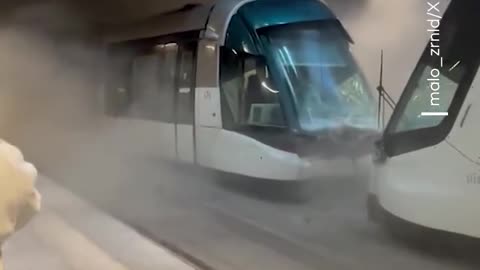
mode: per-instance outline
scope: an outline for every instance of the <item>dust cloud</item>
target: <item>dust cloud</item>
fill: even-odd
[[[129,133],[128,129],[104,117],[102,95],[99,89],[102,80],[103,52],[97,36],[92,34],[95,28],[83,14],[67,5],[51,4],[34,4],[14,9],[2,19],[0,26],[0,131],[3,137],[20,146],[29,158],[47,175],[67,181],[82,182],[86,178],[94,178],[104,182],[133,179],[143,177],[154,179],[171,176],[164,171],[158,176],[158,155],[152,152],[143,155],[133,152],[134,148],[163,150],[149,146],[159,140],[150,134],[141,134],[145,138],[150,136],[150,145],[140,145],[145,142],[135,137],[128,139],[126,135],[140,133]],[[350,32],[356,43],[353,50],[371,85],[376,86],[378,79],[380,49],[385,49],[385,86],[394,97],[398,97],[427,40],[425,24],[426,1],[411,0],[399,1],[372,0],[366,1],[329,0],[331,4]],[[145,164],[152,165],[148,169]]]
[[[103,202],[108,206],[123,196],[136,197],[140,198],[152,190],[137,190],[134,179],[143,179],[148,182],[155,183],[162,177],[174,178],[169,166],[161,162],[159,153],[144,152],[140,154],[138,149],[149,149],[149,145],[141,145],[142,137],[149,137],[148,131],[136,130],[130,126],[120,124],[104,115],[103,93],[99,90],[102,85],[102,73],[106,66],[103,49],[99,37],[92,34],[97,28],[81,13],[67,5],[54,3],[23,6],[13,10],[0,26],[0,132],[2,137],[20,147],[27,158],[37,166],[42,174],[50,177],[82,194],[82,191],[90,192],[94,200]],[[153,142],[160,140],[150,133]],[[162,190],[167,193],[168,187],[163,186]],[[163,151],[156,146],[155,151]],[[132,136],[132,130],[137,132]]]
[[[41,172],[66,185],[96,204],[128,216],[123,219],[140,220],[154,224],[155,213],[162,212],[167,217],[177,217],[178,201],[169,198],[185,196],[195,204],[203,203],[194,197],[201,193],[209,198],[216,185],[206,182],[211,180],[211,174],[180,169],[161,163],[158,151],[162,151],[157,135],[127,126],[119,126],[118,122],[107,119],[103,113],[103,98],[99,88],[102,84],[103,50],[97,38],[93,33],[94,28],[82,14],[64,5],[35,4],[15,9],[0,21],[0,133],[2,137],[18,145]],[[414,0],[395,1],[391,0],[375,0],[363,1],[352,10],[345,7],[350,1],[330,1],[356,42],[353,51],[372,86],[376,86],[378,78],[380,48],[385,50],[385,87],[395,98],[399,96],[427,40],[427,34],[424,27],[426,1]],[[320,190],[324,197],[316,195],[320,199],[327,199],[339,193],[329,187]],[[231,196],[222,190],[215,198],[217,204],[224,204]],[[351,188],[343,188],[347,197],[351,197]],[[330,207],[328,200],[319,207]],[[249,187],[259,189],[257,183]],[[273,192],[270,185],[266,191]],[[348,203],[334,203],[341,206]],[[346,215],[354,216],[350,211]]]
[[[102,120],[96,90],[99,71],[102,65],[100,46],[90,34],[90,26],[66,6],[38,4],[18,7],[5,16],[0,25],[0,127],[2,137],[17,144],[38,164],[55,164],[73,153],[71,138],[73,134],[90,130]]]
[[[427,0],[405,0],[401,1],[385,0],[329,0],[354,40],[353,52],[365,74],[372,88],[376,87],[379,81],[380,61],[381,50],[384,50],[384,74],[383,81],[385,88],[394,100],[398,100],[424,48],[429,37],[427,31],[427,11],[429,7]],[[429,1],[433,3],[440,2],[439,8],[443,13],[451,0]],[[346,5],[351,5],[354,7],[346,11]],[[387,113],[392,113],[388,109]]]

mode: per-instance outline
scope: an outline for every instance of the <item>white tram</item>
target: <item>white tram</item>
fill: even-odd
[[[431,32],[432,36],[411,77],[396,107],[379,144],[376,157],[377,165],[377,173],[370,183],[369,209],[370,215],[374,220],[380,220],[387,216],[425,227],[476,238],[480,237],[480,219],[478,202],[480,202],[480,127],[476,117],[480,117],[480,75],[478,70],[480,62],[480,42],[477,17],[480,11],[480,0],[458,0],[450,3],[437,30]]]
[[[123,131],[122,137],[135,139],[139,152],[147,152],[167,158],[231,173],[264,179],[283,180],[294,180],[355,174],[371,152],[373,143],[378,136],[376,124],[376,102],[350,51],[351,39],[341,23],[323,2],[314,0],[256,0],[221,0],[210,4],[192,5],[133,24],[119,26],[109,30],[107,40],[109,51],[108,79],[105,88],[108,113],[119,122],[128,124],[129,129]]]

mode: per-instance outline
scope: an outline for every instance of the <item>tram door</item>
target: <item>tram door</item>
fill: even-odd
[[[191,163],[195,163],[195,144],[194,140],[195,136],[194,123],[195,70],[196,42],[191,42],[189,43],[179,44],[178,62],[177,69],[177,83],[175,101],[175,124],[176,149],[177,159],[180,161]]]

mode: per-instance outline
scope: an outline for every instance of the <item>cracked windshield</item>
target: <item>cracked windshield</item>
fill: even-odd
[[[480,39],[476,29],[480,2],[476,0],[164,0],[102,0],[91,2],[76,0],[4,1],[0,5],[0,158],[0,270],[134,270],[170,269],[175,270],[471,270],[480,268],[480,207],[480,128],[477,123],[480,116]]]

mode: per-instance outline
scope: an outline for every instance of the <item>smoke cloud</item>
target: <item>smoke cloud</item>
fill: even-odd
[[[66,142],[67,135],[88,129],[96,124],[100,116],[96,93],[97,75],[101,67],[101,50],[93,37],[89,36],[89,25],[74,13],[66,6],[41,4],[18,7],[9,14],[0,26],[0,130],[3,137],[19,145],[27,154],[34,155],[37,162],[44,163],[46,154],[53,157],[57,154],[52,152],[63,149],[63,155],[71,144]]]
[[[134,163],[149,157],[156,157],[155,152],[139,155],[137,149],[150,149],[149,145],[141,145],[141,139],[136,146],[131,140],[119,139],[119,134],[140,134],[127,132],[130,127],[120,127],[114,122],[106,119],[103,115],[102,93],[98,90],[102,80],[101,76],[103,53],[97,36],[93,35],[95,28],[84,13],[64,4],[32,4],[11,10],[0,23],[0,136],[18,145],[25,153],[44,173],[73,181],[88,177],[100,178],[105,182],[109,179],[124,179],[140,177],[156,178],[158,163],[152,164],[150,174],[143,164],[141,171],[136,171]],[[416,0],[398,1],[372,0],[359,2],[350,9],[351,1],[331,1],[332,5],[356,41],[353,51],[373,87],[378,81],[380,48],[385,50],[385,86],[394,97],[399,96],[427,40],[427,34],[424,30],[426,2]],[[141,134],[142,139],[152,135]]]

